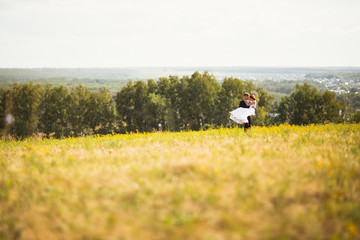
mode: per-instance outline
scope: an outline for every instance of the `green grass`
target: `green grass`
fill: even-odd
[[[360,213],[360,124],[339,124],[335,125],[303,126],[256,127],[246,134],[240,128],[193,132],[137,134],[42,140],[31,139],[19,142],[13,141],[0,141],[0,239],[223,239],[359,239]]]

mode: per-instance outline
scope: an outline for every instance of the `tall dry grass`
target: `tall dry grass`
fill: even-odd
[[[199,132],[136,134],[46,140],[0,141],[0,239],[222,239],[360,239],[360,124],[339,124],[339,125],[258,127],[246,134],[240,129],[222,129]]]

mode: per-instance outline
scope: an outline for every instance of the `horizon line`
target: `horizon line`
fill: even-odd
[[[195,66],[175,66],[177,65],[171,66],[162,66],[158,65],[160,66],[111,66],[107,67],[91,66],[83,67],[85,66],[72,67],[68,66],[64,66],[58,67],[60,66],[52,67],[48,66],[38,67],[0,67],[0,69],[110,69],[133,68],[237,68],[235,67],[244,68],[360,68],[360,66],[343,65],[315,66],[302,66],[298,65],[288,66],[264,66],[258,65],[260,66],[254,65],[229,65],[223,66],[219,65],[199,66],[193,65]]]

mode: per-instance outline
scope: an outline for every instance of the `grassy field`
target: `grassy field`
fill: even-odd
[[[203,131],[196,132],[136,134],[74,138],[59,140],[0,141],[0,239],[206,239],[360,239],[360,124],[317,125],[315,126],[254,127],[250,133],[244,133],[240,128]]]

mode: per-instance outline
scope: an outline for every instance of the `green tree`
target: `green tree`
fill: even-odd
[[[341,103],[336,98],[336,94],[332,92],[328,91],[326,91],[321,95],[322,110],[319,114],[318,119],[319,117],[319,122],[327,122],[325,121],[337,122],[341,121],[341,118],[339,114],[339,110],[341,109]]]
[[[146,113],[144,117],[145,122],[144,131],[148,131],[149,132],[158,129],[158,124],[165,125],[166,109],[166,99],[160,95],[156,95],[155,93],[150,93],[146,102],[142,110]]]
[[[257,106],[256,111],[256,115],[252,117],[252,124],[256,126],[263,126],[267,124],[267,114],[266,107],[264,106]]]
[[[351,122],[360,123],[360,111],[356,111],[358,112],[353,113],[351,117],[351,121],[350,119]]]
[[[217,109],[217,124],[220,125],[224,126],[228,124],[229,122],[229,116],[228,112],[235,109],[239,107],[239,104],[243,97],[243,95],[245,91],[245,83],[242,81],[236,78],[225,78],[222,82],[221,86],[221,90],[219,91],[217,99],[218,99],[217,104],[216,111]]]
[[[11,116],[13,117],[13,108],[14,108],[12,92],[11,89],[6,89],[3,93],[3,101],[4,101],[2,105],[3,107],[3,111],[4,117]],[[14,122],[4,122],[3,121],[4,125],[3,135],[9,136],[14,132],[12,131],[14,124]],[[5,120],[4,118],[3,120]]]
[[[181,82],[184,86],[182,86],[182,92],[180,102],[181,100],[182,109],[181,114],[182,112],[186,124],[190,124],[190,128],[197,131],[200,127],[200,119],[203,124],[215,124],[216,115],[215,108],[218,93],[220,90],[220,86],[213,75],[211,75],[207,72],[200,74],[199,72],[195,72],[190,78],[183,78]]]
[[[147,82],[148,89],[148,93],[156,93],[157,89],[157,85],[155,81],[152,79],[148,79]]]
[[[31,136],[36,132],[38,123],[39,109],[39,105],[42,97],[43,87],[39,84],[33,84],[31,81],[30,83],[20,84],[14,84],[11,89],[12,100],[13,104],[12,110],[15,121],[15,123],[12,134],[19,138]]]
[[[283,97],[282,97],[280,102],[277,108],[277,112],[279,115],[277,118],[277,122],[282,123],[286,123],[290,122],[291,117],[292,118],[290,110],[289,112],[291,101],[291,97],[289,96],[285,96]]]
[[[287,122],[291,124],[298,124],[296,125],[315,123],[323,123],[328,121],[335,122],[339,121],[339,117],[340,103],[336,99],[336,95],[328,91],[322,94],[317,92],[317,88],[312,88],[310,85],[305,83],[303,86],[297,85],[295,91],[289,96],[283,97],[280,102],[277,110],[279,117],[280,122]]]
[[[319,107],[315,105],[315,100],[318,100],[317,95],[317,89],[313,88],[308,84],[304,84],[303,86],[297,85],[295,91],[291,95],[291,107],[293,107],[289,110],[293,112],[292,117],[290,120],[290,124],[306,124],[315,123],[316,117],[315,112],[317,107]]]
[[[146,130],[146,126],[145,119],[148,119],[146,108],[146,105],[148,101],[148,85],[142,81],[135,81],[134,84],[130,82],[118,92],[115,98],[116,103],[116,107],[120,117],[120,121],[122,121],[126,131],[131,131],[133,132],[138,131],[142,132]]]
[[[70,129],[69,129],[72,133],[72,135],[77,136],[81,135],[86,134],[89,127],[89,122],[86,117],[88,111],[89,101],[91,94],[89,90],[85,88],[81,85],[77,87],[72,89],[69,95],[67,112],[68,114],[68,122],[70,125]]]
[[[252,81],[244,81],[246,91],[250,93],[251,95],[252,93],[252,92],[256,90],[256,89]]]
[[[5,127],[5,105],[6,107],[5,102],[6,90],[4,88],[0,87],[0,136],[2,135],[1,133],[2,131]]]
[[[146,131],[145,124],[145,119],[147,118],[146,113],[147,115],[146,108],[145,107],[148,101],[148,86],[142,81],[136,81],[134,84],[134,94],[135,92],[134,99],[134,111],[135,123],[136,131],[140,131],[141,132]]]
[[[180,89],[180,82],[178,77],[176,76],[169,76],[169,78],[160,78],[158,82],[158,94],[165,98],[166,109],[165,124],[166,129],[172,131],[177,131],[179,130],[180,120],[179,111],[180,97],[179,93]]]
[[[358,90],[354,88],[351,88],[350,93],[341,94],[336,97],[339,101],[341,101],[342,116],[343,120],[347,120],[349,117],[349,121],[354,122],[358,122],[358,118],[360,110],[360,94],[357,93]]]
[[[108,89],[105,88],[97,92],[91,92],[88,102],[86,116],[86,120],[94,133],[107,134],[112,132],[114,128],[116,114],[115,116],[115,108],[112,97]]]
[[[157,84],[158,93],[163,96],[167,98],[169,98],[171,85],[170,79],[166,77],[160,77]]]
[[[134,100],[135,93],[135,89],[133,84],[130,80],[120,91],[118,91],[115,97],[116,109],[118,113],[118,126],[120,127],[120,131],[122,132],[126,131],[130,132],[131,131],[135,131],[136,127],[135,126],[135,119],[134,115],[135,109],[135,98]]]
[[[257,106],[260,107],[264,107],[264,110],[269,111],[271,108],[271,104],[274,99],[275,98],[268,94],[268,92],[262,87],[258,87],[256,88],[256,92]]]
[[[53,87],[52,89],[50,85],[46,85],[44,93],[39,107],[40,111],[39,122],[39,127],[48,137],[52,133],[54,133],[54,137],[59,138],[64,136],[64,130],[67,125],[67,108],[69,97],[69,90],[63,86]]]
[[[271,105],[274,99],[274,97],[268,94],[268,92],[262,87],[258,87],[254,90],[256,90],[256,97],[257,103],[256,114],[253,118],[252,124],[258,126],[262,126],[271,124],[271,118],[267,116],[269,111],[273,110],[272,109]]]

